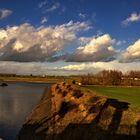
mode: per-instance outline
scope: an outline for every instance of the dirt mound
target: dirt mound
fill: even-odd
[[[129,103],[125,102],[121,102],[115,99],[112,99],[95,95],[95,94],[88,91],[82,89],[78,86],[73,84],[65,83],[61,83],[53,85],[49,88],[47,88],[41,99],[39,103],[36,107],[31,113],[28,117],[19,134],[18,139],[21,140],[92,140],[117,139],[139,139],[140,133],[140,114],[133,111],[129,108]]]

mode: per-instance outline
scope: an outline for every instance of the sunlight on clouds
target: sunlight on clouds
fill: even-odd
[[[85,63],[77,64],[79,63],[75,64],[72,64],[61,67],[60,69],[69,70],[69,71],[74,70],[81,71],[85,71],[86,74],[87,72],[87,71],[91,73],[94,73],[96,69],[96,72],[98,72],[102,70],[119,70],[123,72],[126,72],[130,70],[140,70],[140,64],[136,62],[130,63],[121,63],[116,60],[113,61],[107,62],[95,62]]]
[[[13,49],[18,51],[21,52],[19,51],[23,49],[23,45],[18,41],[16,41],[14,47],[13,45]]]
[[[122,60],[123,62],[127,62],[140,61],[140,39],[138,40],[133,44],[128,47],[124,52],[122,55]]]
[[[3,39],[8,37],[7,34],[8,33],[4,30],[0,30],[0,40],[4,40]]]
[[[63,63],[59,61],[59,62],[50,63],[44,62],[25,62],[27,63],[21,62],[14,62],[10,61],[4,62],[6,61],[0,61],[0,66],[1,64],[0,71],[1,72],[8,73],[27,74],[38,74],[57,75],[67,75],[65,76],[71,75],[84,74],[93,73],[93,74],[105,69],[108,70],[121,70],[122,72],[126,72],[130,70],[140,70],[140,63],[136,62],[130,63],[121,63],[116,60],[108,62],[97,62],[73,63],[63,62]]]
[[[44,61],[50,57],[56,54],[60,51],[64,49],[67,45],[77,38],[77,34],[78,32],[87,30],[91,27],[85,22],[75,22],[71,21],[67,23],[60,25],[45,27],[42,26],[38,28],[36,28],[27,23],[12,27],[8,27],[4,30],[0,30],[0,39],[1,41],[0,46],[0,50],[2,55],[0,56],[0,60],[13,61],[40,61]],[[33,55],[36,54],[38,55]]]
[[[85,46],[78,47],[75,52],[68,57],[67,61],[70,62],[80,62],[97,61],[110,61],[115,58],[116,50],[112,47],[114,46],[112,46],[115,41],[115,40],[111,38],[109,34],[105,34],[97,37],[94,37],[91,39],[89,41]]]
[[[107,34],[100,36],[96,38],[94,38],[86,45],[82,51],[84,52],[82,53],[89,54],[93,53],[97,52],[97,51],[107,47],[107,48],[111,46],[113,43],[113,39],[112,41],[111,37]]]
[[[61,68],[61,69],[68,70],[78,70],[76,71],[81,70],[83,70],[88,67],[88,64],[82,63],[83,64],[79,64],[75,65],[77,64],[73,65],[68,65]]]

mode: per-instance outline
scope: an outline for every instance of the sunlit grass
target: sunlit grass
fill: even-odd
[[[129,102],[130,103],[130,107],[131,106],[138,109],[139,111],[140,109],[140,87],[116,87],[100,86],[87,86],[85,87],[99,94],[107,96],[111,98],[117,99],[123,101]]]

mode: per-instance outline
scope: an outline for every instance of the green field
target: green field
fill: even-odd
[[[131,107],[133,107],[139,110],[140,112],[140,87],[115,87],[99,86],[87,86],[85,87],[97,93],[98,94],[107,96],[112,98],[117,99],[121,101],[125,101],[130,103]]]

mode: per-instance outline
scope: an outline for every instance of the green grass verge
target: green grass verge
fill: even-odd
[[[103,95],[116,99],[123,101],[129,102],[131,107],[133,107],[140,111],[140,87],[116,87],[100,86],[87,86],[85,87],[101,95]]]

